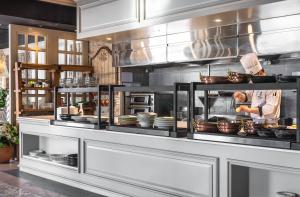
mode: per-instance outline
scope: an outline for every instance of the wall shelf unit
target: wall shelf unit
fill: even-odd
[[[14,70],[16,82],[15,86],[16,102],[16,109],[15,113],[17,116],[36,115],[46,115],[53,114],[54,111],[53,106],[45,107],[41,106],[46,103],[53,104],[53,97],[52,95],[55,87],[59,86],[62,71],[63,72],[80,72],[84,74],[90,75],[93,71],[93,66],[77,65],[73,65],[41,64],[33,64],[17,62],[16,61]],[[33,79],[27,77],[29,76],[23,74],[29,71],[29,70],[33,71],[37,77]],[[45,71],[45,78],[39,78],[39,74],[36,74],[40,71]],[[42,83],[47,81],[47,86],[39,85],[35,85],[38,83]],[[78,93],[78,91],[74,91],[74,93]],[[35,101],[30,103],[31,100]],[[34,84],[28,84],[32,82]]]

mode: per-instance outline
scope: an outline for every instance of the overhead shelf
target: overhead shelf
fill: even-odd
[[[193,82],[192,85],[194,86],[194,90],[202,90],[202,91],[206,90],[210,91],[208,90],[275,90],[279,89],[284,90],[296,90],[297,88],[297,84],[296,82],[292,83],[278,83],[280,82],[274,83],[260,83],[246,84],[248,83],[242,84],[205,84],[198,82]]]

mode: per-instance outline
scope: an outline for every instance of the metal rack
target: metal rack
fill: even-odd
[[[178,129],[177,121],[178,115],[177,117],[178,96],[178,92],[183,91],[187,92],[189,99],[190,97],[190,92],[189,90],[190,84],[186,83],[176,83],[172,86],[157,86],[153,87],[149,86],[145,87],[136,87],[114,86],[109,86],[109,90],[110,110],[109,123],[108,130],[115,131],[133,133],[152,135],[160,136],[173,137],[186,137],[187,133],[190,130],[189,125],[190,119],[188,119],[187,130],[183,129]],[[114,120],[114,96],[115,92],[163,92],[168,91],[173,92],[173,105],[174,121],[173,130],[166,130],[151,128],[128,127],[121,126],[115,125]],[[188,109],[190,103],[188,98]],[[123,100],[125,100],[125,95],[123,95]]]
[[[194,82],[190,84],[190,107],[189,112],[190,120],[190,131],[188,137],[192,139],[222,142],[241,144],[260,146],[279,148],[290,149],[296,149],[300,150],[300,125],[299,127],[300,119],[300,78],[294,83],[267,83],[245,84],[205,84],[198,82]],[[244,137],[236,135],[232,135],[217,133],[203,133],[195,132],[193,128],[193,124],[195,103],[195,91],[204,91],[204,121],[208,121],[208,111],[209,113],[208,104],[208,92],[213,90],[217,91],[218,90],[277,90],[275,89],[288,90],[296,90],[297,106],[297,128],[296,141],[290,140],[286,140],[271,138],[265,138],[248,136]]]
[[[96,87],[87,87],[69,88],[65,88],[55,87],[54,90],[54,115],[55,119],[52,122],[52,124],[62,126],[67,126],[78,127],[94,129],[105,129],[108,124],[106,123],[101,122],[101,97],[104,91],[105,92],[109,93],[109,87],[113,85],[99,85]],[[97,101],[97,113],[98,121],[97,125],[93,124],[84,123],[80,123],[72,121],[63,121],[57,120],[57,110],[59,94],[61,93],[65,93],[67,98],[66,104],[67,106],[67,111],[69,115],[70,113],[70,94],[73,93],[96,93],[98,98]]]

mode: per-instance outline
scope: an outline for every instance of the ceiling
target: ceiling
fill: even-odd
[[[42,1],[50,3],[63,5],[67,6],[71,6],[75,7],[76,6],[76,2],[73,0],[39,0]]]

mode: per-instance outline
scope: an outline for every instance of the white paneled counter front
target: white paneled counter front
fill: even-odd
[[[212,142],[179,138],[162,137],[124,133],[101,130],[83,129],[50,125],[50,121],[30,118],[19,118],[21,147],[20,170],[22,171],[108,196],[170,197],[176,196],[199,197],[271,197],[278,196],[276,192],[285,191],[296,193],[300,193],[298,185],[300,178],[300,152],[296,151]],[[57,164],[33,158],[27,156],[28,152],[35,149],[42,149],[51,154],[61,150],[64,154],[77,152],[79,160],[77,167]]]

